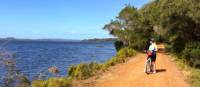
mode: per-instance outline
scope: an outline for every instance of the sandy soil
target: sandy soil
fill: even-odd
[[[177,69],[176,65],[171,61],[170,56],[166,53],[164,52],[164,48],[163,44],[158,46],[159,50],[157,57],[156,63],[157,65],[157,73],[155,74],[147,74],[143,72],[144,67],[144,63],[146,59],[146,55],[141,53],[136,56],[127,62],[128,63],[121,64],[117,66],[109,72],[106,73],[101,76],[99,80],[97,80],[97,82],[96,87],[190,87],[190,85],[184,80],[186,79],[181,71]]]

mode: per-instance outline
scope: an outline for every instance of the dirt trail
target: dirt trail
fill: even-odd
[[[160,50],[157,55],[157,62],[156,60],[157,66],[157,73],[155,74],[151,74],[147,75],[146,73],[142,72],[144,68],[144,62],[146,58],[146,55],[144,54],[139,54],[130,60],[126,63],[115,66],[115,69],[111,70],[110,72],[103,75],[100,78],[97,82],[97,87],[189,87],[189,85],[185,80],[185,78],[181,71],[178,70],[176,66],[171,60],[169,55],[163,51],[164,47],[163,45],[158,45],[158,47]]]

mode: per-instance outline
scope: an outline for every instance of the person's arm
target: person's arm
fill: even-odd
[[[158,51],[156,43],[154,43],[155,51]]]

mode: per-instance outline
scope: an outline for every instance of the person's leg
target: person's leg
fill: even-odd
[[[153,63],[153,73],[156,73],[156,65],[155,61],[151,62]]]
[[[155,51],[152,57],[153,70],[153,73],[156,73],[156,61],[155,63],[156,59],[156,53]]]

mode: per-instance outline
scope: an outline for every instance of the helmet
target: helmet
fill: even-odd
[[[150,41],[155,42],[155,39],[153,38],[151,38]]]

